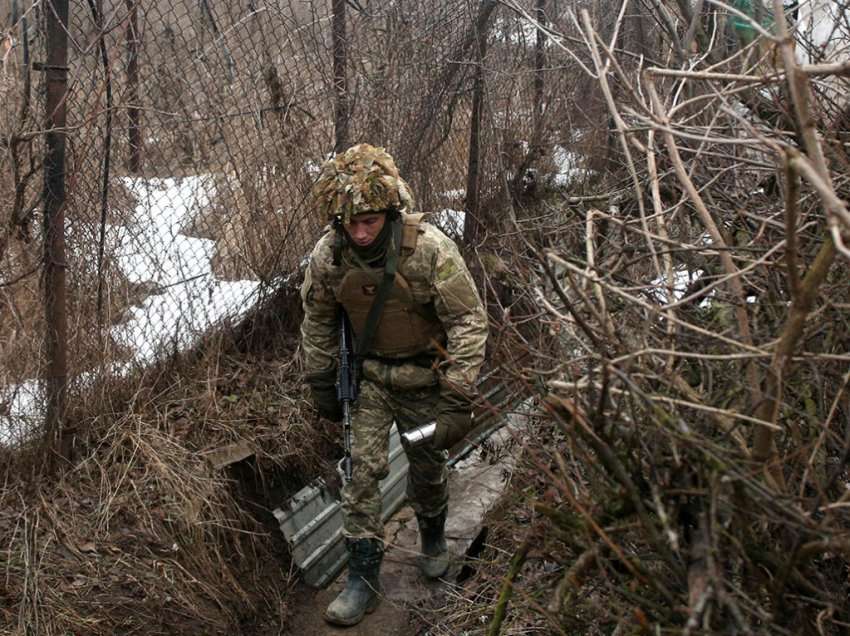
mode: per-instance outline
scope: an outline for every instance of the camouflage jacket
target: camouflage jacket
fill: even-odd
[[[434,226],[422,221],[419,225],[415,249],[409,254],[401,253],[398,264],[398,273],[408,282],[410,292],[422,315],[431,316],[437,327],[444,334],[445,360],[440,366],[443,382],[467,389],[473,385],[483,362],[488,329],[487,317],[473,281],[455,243]],[[311,254],[301,292],[304,314],[301,330],[305,369],[308,375],[335,369],[338,351],[338,306],[341,283],[352,268],[361,271],[344,248],[340,266],[333,265],[334,230],[329,230],[320,239]],[[433,346],[420,353],[437,353],[437,345]],[[382,274],[382,270],[370,269],[374,273]],[[366,354],[368,364],[370,355],[373,351]],[[369,378],[368,368],[363,373]],[[379,322],[378,332],[383,328]],[[404,359],[393,362],[403,363]]]

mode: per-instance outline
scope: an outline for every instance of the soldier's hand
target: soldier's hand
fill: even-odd
[[[472,426],[471,405],[464,397],[452,392],[444,390],[440,397],[437,410],[436,427],[433,443],[434,447],[439,450],[448,450],[461,440],[470,430]]]
[[[341,422],[343,418],[343,414],[342,407],[337,399],[335,389],[331,392],[312,390],[312,396],[314,405],[319,415],[323,418],[335,423]]]
[[[335,423],[341,422],[343,416],[342,407],[337,397],[337,393],[335,383],[335,371],[331,371],[308,375],[306,378],[311,390],[311,395],[313,403],[319,415],[323,418]]]

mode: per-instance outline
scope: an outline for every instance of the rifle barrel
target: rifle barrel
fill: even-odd
[[[345,311],[340,309],[339,366],[337,389],[337,398],[341,403],[343,411],[343,431],[345,456],[343,465],[346,481],[350,481],[352,474],[351,405],[357,396],[357,368],[354,362],[355,356],[352,344],[352,331],[350,321]]]

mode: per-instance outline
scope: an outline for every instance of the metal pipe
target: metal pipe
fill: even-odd
[[[436,422],[432,422],[406,432],[401,435],[402,439],[410,446],[415,447],[430,443],[434,436],[436,431]]]

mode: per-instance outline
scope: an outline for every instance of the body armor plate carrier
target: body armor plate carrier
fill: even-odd
[[[393,358],[403,358],[415,356],[429,350],[436,350],[435,344],[445,345],[446,335],[431,303],[424,305],[415,301],[410,289],[410,285],[401,272],[397,272],[394,284],[385,302],[382,313],[375,329],[370,351],[363,353]],[[363,333],[367,317],[383,274],[381,269],[364,269],[353,266],[344,276],[336,291],[336,297],[346,310],[356,335]],[[402,261],[415,251],[422,214],[405,215],[403,219],[401,254]]]

